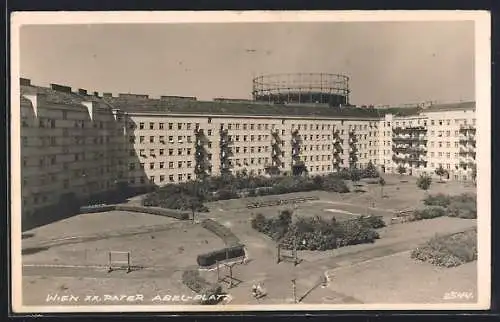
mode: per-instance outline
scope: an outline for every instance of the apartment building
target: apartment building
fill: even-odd
[[[451,180],[470,180],[475,162],[475,123],[474,104],[431,108],[418,115],[404,116],[342,116],[340,111],[311,116],[308,109],[289,108],[290,113],[274,112],[275,106],[253,103],[245,110],[242,102],[198,102],[195,98],[167,97],[152,99],[145,95],[124,94],[114,98],[111,94],[101,95],[54,84],[49,88],[32,86],[29,80],[21,79],[21,145],[23,213],[28,216],[39,209],[60,203],[71,194],[83,199],[108,193],[124,185],[136,188],[156,186],[193,180],[202,172],[212,175],[245,173],[259,175],[268,175],[274,173],[293,174],[299,166],[312,175],[330,173],[354,165],[361,169],[371,162],[384,172],[395,173],[400,164],[407,169],[407,174],[433,173],[440,164],[449,171]]]
[[[449,172],[451,179],[464,181],[473,179],[473,173],[476,166],[476,120],[474,107],[469,104],[462,104],[461,108],[457,110],[454,106],[444,106],[438,109],[431,110],[424,114],[428,117],[428,134],[429,138],[428,147],[428,160],[430,169],[434,169],[441,166]]]
[[[21,108],[21,150],[20,161],[22,165],[22,198],[23,212],[29,216],[35,209],[43,208],[60,203],[72,193],[82,198],[108,191],[116,186],[117,181],[125,178],[124,158],[125,118],[121,112],[113,109],[95,97],[88,96],[82,91],[78,94],[71,93],[69,88],[55,86],[51,89],[34,88],[25,82],[22,87]]]
[[[435,176],[435,170],[441,167],[449,173],[449,179],[465,181],[474,180],[474,173],[476,165],[476,126],[475,103],[459,103],[454,104],[437,105],[430,107],[418,115],[401,117],[390,115],[385,115],[384,120],[380,121],[379,143],[381,147],[379,154],[382,163],[386,172],[396,173],[399,166],[403,166],[409,175],[419,175],[423,173]]]
[[[224,115],[177,115],[161,113],[130,112],[127,127],[134,130],[129,139],[131,146],[128,159],[129,181],[130,185],[142,185],[148,182],[161,185],[173,182],[182,182],[194,179],[196,140],[196,130],[202,130],[206,141],[204,147],[207,151],[208,171],[210,175],[218,175],[223,172],[225,155],[223,137],[227,138],[228,143],[227,156],[229,170],[235,174],[244,172],[256,175],[267,175],[269,167],[276,166],[282,174],[292,173],[292,168],[296,161],[303,163],[310,174],[322,174],[334,171],[334,132],[338,130],[341,144],[348,141],[349,130],[355,131],[358,137],[359,155],[356,165],[363,168],[370,161],[377,163],[377,147],[376,132],[377,120],[351,120],[302,118],[296,117],[268,117]],[[349,166],[348,154],[345,148],[338,160],[339,168]],[[295,156],[293,150],[299,152]]]

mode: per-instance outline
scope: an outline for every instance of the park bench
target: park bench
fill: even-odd
[[[391,224],[403,223],[411,221],[411,219],[413,215],[414,210],[405,210],[397,212],[396,216],[391,218]]]

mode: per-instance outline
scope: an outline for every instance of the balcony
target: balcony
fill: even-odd
[[[422,126],[408,126],[406,127],[394,127],[392,130],[394,134],[404,134],[419,133],[423,133],[427,132],[427,131],[426,127]]]
[[[425,136],[406,135],[395,135],[397,136],[393,136],[392,139],[395,142],[418,142],[416,141],[423,142],[427,142],[427,137]]]

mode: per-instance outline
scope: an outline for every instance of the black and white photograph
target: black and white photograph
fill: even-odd
[[[490,16],[486,11],[407,11],[226,12],[14,12],[11,19],[11,204],[12,300],[15,313],[72,312],[145,312],[343,310],[485,310],[490,306],[490,190]]]

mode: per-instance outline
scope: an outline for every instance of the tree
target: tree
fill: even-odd
[[[358,169],[351,169],[350,174],[350,178],[354,185],[357,186],[357,182],[359,182],[361,178],[359,171],[356,170]]]
[[[385,197],[384,196],[383,191],[383,189],[386,183],[384,178],[382,177],[379,178],[379,183],[378,181],[381,191],[381,198]]]
[[[418,178],[417,182],[417,186],[421,189],[425,191],[427,191],[430,187],[432,182],[432,178],[430,176],[423,174]]]
[[[475,163],[472,167],[472,171],[471,175],[474,185],[476,185],[477,175],[477,166]]]
[[[447,173],[447,172],[442,166],[441,164],[435,171],[436,175],[438,175],[440,178],[440,182],[442,181],[442,177],[446,175]]]
[[[191,182],[191,190],[190,195],[188,199],[189,206],[192,212],[192,221],[194,224],[195,218],[195,212],[203,207],[203,204],[205,200],[205,190],[204,188],[205,182],[200,182],[196,180]]]
[[[406,169],[403,165],[399,165],[399,168],[398,166],[397,171],[400,175],[401,176],[406,173]]]
[[[375,178],[379,176],[379,174],[375,166],[374,165],[371,160],[370,160],[367,165],[367,166],[364,170],[364,176],[368,178]]]

